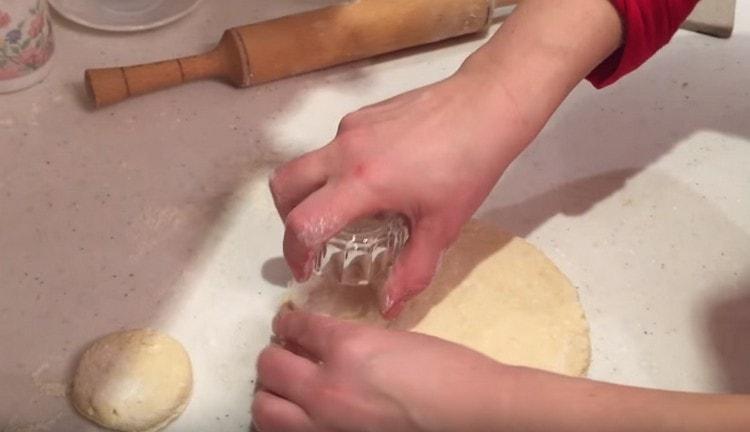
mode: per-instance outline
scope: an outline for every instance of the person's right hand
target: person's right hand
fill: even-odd
[[[462,226],[482,202],[506,167],[532,136],[497,80],[490,81],[459,72],[450,79],[407,93],[347,115],[341,122],[338,133],[333,141],[321,149],[304,155],[278,168],[269,183],[277,208],[286,226],[284,253],[296,279],[305,280],[310,276],[314,253],[331,237],[356,219],[385,211],[399,213],[407,217],[410,227],[410,239],[394,265],[381,294],[381,310],[387,316],[394,316],[407,299],[424,289],[431,281],[442,252],[453,242]]]

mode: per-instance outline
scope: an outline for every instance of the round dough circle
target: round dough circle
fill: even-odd
[[[379,316],[376,294],[368,287],[336,287],[320,278],[296,288],[290,300],[294,305],[315,312],[400,330],[408,330],[431,335],[469,347],[507,364],[531,367],[573,376],[586,374],[590,359],[590,344],[587,323],[575,289],[569,281],[545,255],[523,239],[505,233],[486,223],[471,221],[464,228],[456,243],[446,252],[440,269],[429,287],[409,303],[396,320],[389,322]]]
[[[113,333],[96,340],[84,353],[78,365],[72,387],[71,396],[74,407],[85,417],[107,428],[127,432],[151,432],[160,430],[181,414],[188,402],[192,387],[192,370],[189,356],[181,344],[169,336],[151,329],[138,329]]]

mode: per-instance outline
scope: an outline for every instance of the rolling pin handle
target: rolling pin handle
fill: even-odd
[[[96,69],[89,69],[85,71],[85,81],[86,91],[96,107],[100,107],[112,104],[137,95],[148,93],[198,79],[211,78],[231,78],[227,73],[225,60],[226,50],[220,46],[215,49],[204,54],[133,66]]]

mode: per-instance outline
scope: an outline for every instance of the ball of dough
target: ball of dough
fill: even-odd
[[[71,396],[74,407],[85,417],[107,428],[127,432],[151,432],[160,430],[182,413],[188,402],[192,387],[192,370],[189,356],[181,344],[165,334],[149,329],[138,329],[109,334],[94,342],[86,351],[79,362],[73,382]]]
[[[464,227],[458,240],[446,253],[439,270],[430,286],[407,305],[398,318],[390,322],[383,319],[378,312],[377,296],[370,287],[338,287],[321,277],[294,289],[291,300],[294,305],[311,311],[400,330],[408,330],[431,335],[463,345],[483,353],[503,363],[531,367],[574,376],[585,375],[590,359],[590,344],[587,323],[575,289],[569,281],[545,255],[523,239],[505,233],[486,223],[472,221]]]

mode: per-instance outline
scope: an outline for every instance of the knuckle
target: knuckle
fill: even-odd
[[[372,183],[375,179],[375,171],[372,166],[372,165],[364,163],[356,163],[352,168],[351,173],[351,177],[356,180],[363,183]]]
[[[369,196],[376,197],[378,201],[382,202],[388,199],[391,195],[387,192],[394,189],[392,185],[394,181],[393,173],[379,161],[367,160],[353,163],[348,167],[342,178],[351,185],[358,187],[360,192],[367,193],[367,195],[360,195],[359,199],[363,199]]]
[[[371,146],[371,131],[363,127],[349,127],[340,132],[337,138],[337,143],[344,151],[346,155],[351,155],[358,151],[362,148]]]
[[[350,391],[347,391],[348,387],[337,379],[329,379],[324,383],[320,383],[315,390],[315,398],[316,404],[320,407],[340,406],[347,399],[346,396]],[[325,413],[326,409],[319,409],[318,415]],[[325,418],[321,418],[321,420],[325,420]]]
[[[350,120],[346,119],[342,121],[343,126],[340,126],[336,137],[331,144],[338,152],[341,157],[345,160],[362,154],[363,149],[373,146],[374,142],[373,138],[374,132],[370,123],[366,123],[360,120]]]
[[[356,126],[359,122],[359,111],[355,111],[347,114],[342,117],[339,123],[338,129],[340,133],[350,130]]]
[[[304,231],[306,225],[307,217],[303,213],[296,209],[290,212],[287,216],[285,223],[286,230],[290,233],[296,238],[299,238],[300,233]]]
[[[347,359],[362,359],[368,357],[372,352],[372,345],[365,332],[360,329],[348,329],[345,331],[334,335],[335,343],[335,356]]]
[[[304,321],[299,317],[297,312],[289,312],[279,317],[278,317],[274,324],[274,332],[283,345],[287,344],[289,339],[299,339],[307,336],[308,327],[304,325]]]

